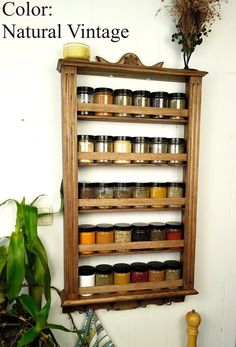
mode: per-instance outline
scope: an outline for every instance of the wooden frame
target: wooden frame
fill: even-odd
[[[207,73],[202,71],[144,67],[83,61],[75,59],[60,59],[58,63],[58,70],[61,74],[62,107],[63,151],[63,186],[65,206],[64,211],[64,279],[65,285],[62,300],[63,311],[69,311],[77,309],[84,311],[89,304],[95,308],[124,309],[145,306],[150,303],[158,305],[173,301],[179,302],[184,300],[185,295],[196,294],[197,292],[194,288],[194,272],[196,229],[197,197],[200,116],[201,94],[201,85],[202,79]],[[179,199],[125,199],[91,200],[78,199],[78,165],[85,166],[132,166],[169,165],[168,160],[178,160],[183,161],[185,189],[185,198]],[[181,124],[185,127],[185,137],[187,141],[187,153],[179,155],[173,154],[145,154],[81,153],[77,153],[77,121],[109,121],[113,122]],[[105,289],[100,287],[84,288],[78,288],[78,257],[99,256],[98,250],[106,250],[109,255],[121,255],[121,247],[128,247],[126,254],[174,251],[179,251],[182,257],[183,265],[183,278],[175,283],[164,281],[157,283],[131,284],[124,286],[112,286]],[[179,241],[143,242],[134,242],[125,244],[87,245],[78,245],[78,213],[90,213],[140,211],[160,211],[181,210],[184,224],[184,239]],[[133,78],[185,83],[188,97],[188,109],[182,110],[145,107],[89,104],[78,104],[76,96],[77,74],[88,75]],[[150,115],[157,115],[162,114],[163,118],[139,118],[83,116],[77,116],[77,110],[96,111],[139,113]],[[150,160],[166,160],[167,164],[121,164],[79,163],[79,159],[105,159],[116,160],[121,158],[131,160],[143,159]],[[112,208],[102,209],[96,208],[104,204],[108,206],[119,206],[127,208]],[[91,255],[84,255],[79,253],[87,250],[95,252]],[[158,209],[149,206],[157,204],[163,207]],[[85,293],[93,293],[93,296],[79,296]],[[145,206],[145,208],[132,208],[139,205]],[[89,209],[80,209],[88,205]],[[173,207],[167,207],[170,203]]]

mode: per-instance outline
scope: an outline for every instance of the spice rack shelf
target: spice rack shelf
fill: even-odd
[[[158,305],[171,302],[182,302],[186,295],[198,294],[194,287],[194,271],[196,228],[198,163],[200,118],[201,92],[202,78],[208,73],[203,71],[145,67],[141,66],[84,61],[75,59],[59,59],[57,68],[61,75],[62,107],[63,139],[63,181],[64,203],[64,282],[65,286],[62,297],[62,305],[65,312],[76,310],[82,311],[91,305],[95,308],[124,309],[143,307],[149,304],[154,304]],[[95,199],[78,199],[78,166],[152,166],[174,166],[179,164],[169,162],[178,160],[183,168],[185,188],[185,198],[175,199],[112,199],[103,200]],[[174,154],[150,154],[90,153],[83,154],[77,152],[77,125],[79,121],[124,122],[131,123],[170,124],[183,125],[188,152],[180,155]],[[184,225],[184,240],[149,242],[131,242],[126,245],[117,244],[97,245],[92,245],[88,248],[78,244],[78,216],[83,213],[130,212],[138,212],[149,211],[156,213],[160,211],[180,211]],[[103,255],[113,256],[138,253],[179,252],[183,263],[182,278],[176,282],[167,281],[142,283],[118,286],[78,288],[78,259]],[[78,104],[76,95],[77,81],[77,75],[101,76],[161,81],[171,83],[184,83],[188,102],[188,109],[179,110],[167,108],[161,108],[90,104]],[[102,160],[162,160],[168,162],[155,164],[132,163],[128,164],[78,163],[81,159]],[[110,112],[114,116],[78,115],[78,111],[99,112]],[[122,112],[133,114],[144,114],[151,117],[140,118],[130,117],[119,117],[115,115]],[[96,253],[89,255],[80,254],[89,250]],[[119,208],[97,208],[105,205]],[[127,251],[123,253],[118,251],[127,246]],[[92,296],[80,296],[92,292]],[[159,204],[160,208],[148,207]],[[152,118],[161,114],[162,118]],[[131,206],[146,206],[141,208]],[[98,253],[104,250],[108,253]]]

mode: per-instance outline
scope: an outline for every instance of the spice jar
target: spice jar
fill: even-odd
[[[132,153],[142,154],[145,153],[149,153],[149,139],[146,137],[133,137],[132,140]],[[147,163],[150,161],[146,160],[134,160],[131,162],[136,163]]]
[[[174,198],[172,199],[179,198],[183,198],[184,196],[184,183],[180,182],[170,182],[169,184],[168,182],[167,193],[167,198]],[[169,207],[181,207],[181,205],[171,204],[170,203]]]
[[[144,199],[149,198],[150,193],[149,190],[149,183],[133,183],[132,193],[132,197],[136,199]],[[146,208],[149,206],[143,205],[136,205],[133,207],[138,208]]]
[[[134,106],[145,107],[149,107],[150,105],[150,92],[145,90],[137,90],[133,92],[133,104]],[[141,117],[149,117],[149,115],[141,114],[135,114],[132,116],[140,118]]]
[[[102,244],[113,243],[114,241],[114,226],[111,224],[105,223],[101,223],[96,226],[96,243],[98,244]],[[111,251],[101,250],[103,251],[99,251],[99,253],[108,253]]]
[[[131,137],[127,136],[118,136],[114,137],[114,153],[131,153],[132,146],[131,143]],[[118,160],[114,160],[114,163],[120,163],[118,164],[125,163],[131,163],[131,161],[129,160],[120,159]]]
[[[95,267],[95,274],[96,272],[95,280],[96,286],[102,286],[113,285],[113,268],[111,265],[105,264],[100,264]]]
[[[93,266],[88,266],[84,265],[86,266],[80,266],[78,270],[79,274],[79,287],[83,288],[84,287],[91,287],[95,286],[95,270]],[[81,294],[81,296],[89,296],[93,294],[91,294]]]
[[[124,106],[131,106],[132,104],[132,91],[128,89],[118,89],[114,90],[114,104]],[[132,115],[125,112],[121,112],[113,114],[116,116],[126,117],[130,117]]]
[[[181,154],[185,152],[185,143],[186,143],[184,138],[170,138],[168,141],[168,153],[177,154]],[[177,160],[172,160],[171,159],[170,164],[181,164],[184,162]]]
[[[118,182],[120,183],[114,183],[113,194],[114,198],[121,199],[127,199],[132,198],[132,193],[131,184],[129,183],[122,183]],[[117,206],[117,208],[126,208],[126,206]]]
[[[159,199],[166,198],[167,194],[167,183],[151,183],[150,188],[150,198]],[[156,205],[152,205],[152,207],[157,208],[162,208],[166,206],[164,205],[158,205],[154,204]]]
[[[161,92],[152,92],[151,95],[151,105],[152,107],[161,108],[167,108],[168,106],[168,94],[167,92],[163,92],[159,91]],[[157,115],[152,116],[155,118],[163,118],[163,115],[161,114]]]
[[[94,92],[94,99],[95,103],[104,105],[113,104],[113,90],[109,88],[96,88]],[[103,111],[105,112],[95,112],[95,115],[98,116],[112,116],[112,114],[111,112],[107,112]]]
[[[89,153],[94,152],[94,136],[90,135],[77,135],[77,142],[78,152],[85,153]],[[79,163],[92,163],[93,161],[94,160],[88,159],[79,159]]]
[[[113,183],[97,183],[96,186],[96,190],[95,195],[96,193],[96,199],[113,199]],[[96,207],[103,209],[107,208],[111,208],[114,206],[101,205]]]
[[[149,139],[149,152],[152,153],[159,153],[157,154],[163,153],[167,153],[167,149],[168,139],[164,137],[154,137]],[[166,163],[166,161],[164,160],[152,160],[151,163]]]
[[[149,225],[146,223],[133,223],[131,229],[132,227],[132,241],[135,242],[144,241],[148,241],[150,240],[150,236]]]
[[[95,152],[104,153],[112,153],[113,151],[113,137],[111,136],[103,135],[99,135],[101,136],[96,136],[94,137],[95,147]],[[111,160],[101,159],[99,160],[95,160],[95,162],[100,163],[110,163],[113,161]]]
[[[131,266],[125,263],[118,263],[113,266],[114,272],[114,285],[122,285],[129,284],[130,282],[130,280]]]
[[[177,222],[167,222],[166,226],[167,240],[181,240],[183,237],[184,226],[183,223]]]
[[[166,224],[164,223],[157,222],[153,222],[149,224],[150,236],[150,241],[158,241],[165,240],[166,238]]]
[[[77,87],[77,99],[78,103],[93,103],[94,95],[94,89],[90,87],[84,86],[80,86],[82,87]],[[78,114],[83,115],[92,115],[93,113],[94,112],[86,111],[79,111]]]
[[[155,282],[164,281],[165,277],[165,267],[164,263],[157,261],[152,261],[147,264],[149,269],[149,281],[151,282]]]
[[[132,238],[131,227],[131,225],[127,223],[119,223],[114,225],[115,239],[115,243],[122,243],[131,242]],[[129,250],[127,249],[121,249],[123,250],[118,250],[118,252],[125,252]]]
[[[95,244],[95,235],[96,227],[95,225],[87,224],[82,224],[78,226],[79,238],[79,243],[83,245]],[[85,251],[87,252],[79,252],[82,254],[91,254],[94,252],[90,251]]]
[[[148,265],[142,262],[135,262],[131,264],[131,283],[148,282]]]
[[[164,262],[165,268],[165,279],[166,281],[170,280],[176,280],[181,279],[181,273],[182,263],[178,261],[172,260],[168,260]],[[178,287],[170,287],[168,288],[174,289]]]
[[[173,93],[169,94],[169,108],[180,109],[185,109],[186,105],[186,95],[183,93]],[[170,117],[173,119],[179,119],[182,117],[175,116]]]
[[[95,199],[95,195],[96,183],[89,183],[82,182],[78,183],[78,198],[81,199]],[[93,207],[91,206],[87,206],[85,207],[81,207],[81,209],[90,209]]]

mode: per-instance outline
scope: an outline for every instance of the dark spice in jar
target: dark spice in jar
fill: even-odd
[[[132,104],[132,91],[128,89],[118,89],[114,90],[114,104],[122,106],[131,106]],[[128,117],[132,116],[131,115],[131,114],[124,112],[114,113],[115,116]]]
[[[109,88],[96,88],[94,92],[94,99],[95,103],[106,105],[111,104],[113,104],[113,90]],[[100,112],[95,112],[95,115],[98,116],[112,116],[112,113],[110,112],[102,111]]]
[[[149,224],[150,236],[150,241],[161,241],[166,239],[166,225],[165,223],[157,222],[153,222]]]
[[[91,183],[79,182],[78,185],[78,198],[81,199],[95,199],[95,195],[96,183]],[[82,209],[90,209],[93,207],[91,206],[81,207],[79,206]]]
[[[146,223],[133,223],[131,229],[132,227],[132,241],[135,242],[144,241],[148,241],[150,240],[150,236],[149,225]]]
[[[96,272],[95,280],[96,286],[102,286],[113,285],[113,268],[111,265],[105,264],[100,264],[95,267],[95,274]]]
[[[81,87],[77,87],[77,99],[78,103],[93,103],[94,97],[94,89],[90,87],[84,86],[79,86]],[[81,115],[91,115],[94,113],[90,111],[79,111],[78,113]]]
[[[165,277],[165,267],[164,263],[157,261],[152,261],[147,264],[149,269],[149,281],[151,282],[155,282],[164,281]]]
[[[131,283],[148,282],[148,265],[142,262],[136,262],[131,264]]]

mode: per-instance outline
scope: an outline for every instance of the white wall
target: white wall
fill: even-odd
[[[145,309],[117,312],[97,311],[108,332],[118,347],[183,347],[185,343],[185,314],[194,307],[202,316],[199,339],[199,347],[234,347],[236,336],[236,303],[234,294],[236,290],[235,253],[236,231],[234,217],[236,213],[236,138],[235,98],[236,66],[235,60],[236,48],[234,37],[236,26],[234,15],[236,10],[236,2],[232,1],[224,7],[222,20],[216,23],[211,34],[197,50],[192,57],[190,66],[210,72],[203,82],[198,216],[197,223],[196,277],[195,286],[200,294],[193,297],[187,297],[185,302],[161,307],[151,306]],[[61,160],[60,81],[60,76],[56,69],[57,59],[62,56],[62,47],[65,42],[72,41],[71,36],[65,31],[61,39],[0,39],[1,52],[0,65],[1,124],[0,129],[1,166],[0,175],[1,179],[0,202],[9,197],[20,199],[24,194],[29,201],[37,195],[43,193],[48,195],[46,200],[53,204],[55,211],[59,206],[59,187],[62,173]],[[175,27],[164,10],[157,18],[155,13],[161,2],[154,0],[144,1],[138,0],[62,1],[56,0],[52,3],[45,1],[44,5],[52,5],[52,16],[47,18],[17,17],[9,17],[1,16],[1,23],[16,23],[22,26],[52,26],[60,23],[64,26],[69,23],[84,23],[89,26],[127,27],[130,31],[130,37],[117,43],[101,39],[81,40],[91,46],[92,60],[97,54],[115,62],[125,53],[130,51],[139,55],[144,64],[150,65],[163,60],[166,66],[182,68],[183,64],[179,46],[169,41]],[[53,284],[63,289],[63,241],[62,216],[56,216],[52,227],[40,228],[40,235],[46,244],[51,266]],[[92,222],[127,220],[165,220],[167,214],[157,215],[148,213],[143,215],[121,214],[93,217]],[[14,224],[14,208],[4,207],[0,209],[0,234],[4,235],[10,232]],[[63,323],[70,326],[67,315],[61,315],[60,300],[55,296],[52,307],[51,321]],[[63,333],[55,333],[62,347],[72,346],[75,340],[74,336]],[[159,178],[164,175],[177,180],[182,175],[178,170],[168,171],[159,170],[155,177]],[[129,132],[128,126],[121,125],[115,129],[117,134]],[[138,135],[141,131],[147,133],[150,129],[148,125],[141,129],[138,125],[134,130]],[[124,181],[129,179],[130,170],[125,170],[114,174],[123,174]],[[170,127],[172,134],[182,134],[178,127]],[[113,132],[105,123],[100,133]],[[83,127],[80,131],[96,133],[95,129]],[[76,313],[78,325],[82,323],[84,316]],[[157,131],[164,134],[167,130],[161,125]],[[154,174],[153,170],[148,171],[147,181]],[[179,218],[177,214],[169,214],[168,218]],[[97,169],[92,174],[101,175],[102,171]],[[147,85],[153,91],[156,87],[151,83]],[[146,174],[147,170],[140,169],[139,174]],[[90,179],[89,173],[85,170],[83,175]],[[138,258],[135,256],[125,260],[129,261]],[[120,82],[114,81],[114,87],[118,86]],[[80,222],[88,221],[86,216]],[[131,89],[135,89],[136,85],[130,85]],[[164,86],[171,90],[172,85]],[[38,5],[32,0],[32,4]],[[109,258],[109,262],[115,261]]]

